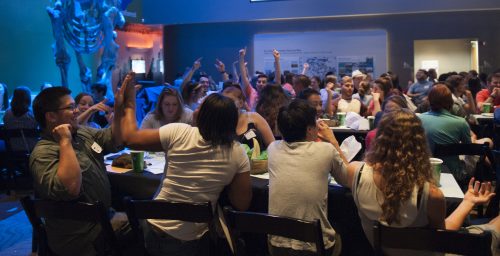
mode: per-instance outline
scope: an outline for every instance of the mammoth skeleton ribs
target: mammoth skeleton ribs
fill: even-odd
[[[83,91],[89,92],[92,81],[92,72],[83,61],[82,54],[93,54],[102,48],[101,62],[97,69],[97,76],[94,82],[108,86],[106,98],[113,99],[113,93],[111,85],[111,75],[117,58],[119,46],[115,43],[116,33],[114,30],[115,26],[122,27],[125,23],[125,19],[118,8],[121,4],[121,0],[55,0],[52,7],[46,8],[51,21],[55,42],[52,46],[56,64],[60,70],[62,86],[68,87],[68,69],[71,59],[65,44],[65,40],[72,47],[75,52],[80,71],[79,73]]]

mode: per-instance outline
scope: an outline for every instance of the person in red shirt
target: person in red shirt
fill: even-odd
[[[477,105],[478,109],[482,112],[484,102],[485,103],[491,103],[492,107],[490,108],[490,112],[493,113],[494,109],[500,107],[500,73],[494,73],[489,76],[487,80],[488,89],[484,89],[477,93],[476,98]]]

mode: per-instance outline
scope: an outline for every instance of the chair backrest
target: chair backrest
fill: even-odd
[[[214,217],[212,207],[210,202],[199,203],[177,202],[158,200],[133,200],[129,197],[124,197],[124,203],[129,222],[136,237],[137,241],[140,241],[142,236],[140,230],[139,219],[158,219],[177,220],[191,222],[211,224]]]
[[[231,237],[232,246],[236,255],[245,255],[237,243],[239,239],[239,232],[264,234],[275,235],[303,241],[306,242],[314,242],[316,245],[316,249],[317,255],[327,255],[324,246],[321,224],[319,220],[309,221],[260,213],[236,211],[228,207],[224,207],[224,216],[228,226]]]
[[[491,255],[491,232],[484,232],[480,234],[473,234],[465,232],[422,228],[397,228],[385,226],[376,221],[373,228],[374,236],[374,249],[376,255],[383,255],[382,248],[404,249],[445,253],[450,253],[462,255]]]
[[[485,180],[488,175],[491,178],[493,178],[491,173],[486,173],[486,157],[493,161],[492,153],[489,147],[488,143],[481,144],[469,143],[471,144],[457,143],[455,144],[436,144],[434,148],[434,156],[439,158],[440,157],[454,156],[465,155],[471,155],[480,156],[479,160],[477,164],[476,170],[474,175],[476,179],[481,181]]]
[[[12,153],[16,151],[21,151],[18,149],[22,148],[21,152],[29,154],[32,150],[33,145],[34,147],[33,141],[37,141],[40,136],[40,131],[37,129],[7,129],[3,126],[3,136],[5,140],[6,148],[7,152],[11,152]],[[13,140],[17,143],[22,140],[22,147],[18,146],[13,146]]]
[[[447,156],[468,155],[472,155],[485,156],[489,150],[488,143],[483,144],[479,144],[469,143],[471,144],[463,143],[456,143],[452,144],[435,144],[434,151],[434,156],[439,157]]]
[[[21,203],[35,231],[40,232],[41,241],[46,242],[45,232],[45,228],[43,219],[55,219],[72,220],[99,223],[101,226],[103,234],[109,243],[115,254],[120,254],[120,250],[118,246],[116,238],[109,219],[108,211],[104,205],[100,202],[96,202],[92,204],[80,202],[50,201],[48,200],[32,199],[28,196],[21,199]],[[44,248],[44,247],[48,248],[47,244],[41,244],[40,247]]]

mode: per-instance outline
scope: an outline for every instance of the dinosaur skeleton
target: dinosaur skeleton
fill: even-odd
[[[69,64],[71,59],[65,45],[65,41],[74,49],[80,69],[80,79],[82,83],[83,91],[90,91],[90,87],[92,79],[92,72],[84,63],[81,54],[93,54],[102,48],[101,63],[97,69],[97,74],[96,83],[105,84],[108,88],[106,96],[112,100],[113,96],[111,86],[111,73],[113,69],[117,58],[119,46],[115,43],[116,33],[113,31],[116,26],[122,27],[126,21],[118,8],[121,4],[121,0],[55,0],[53,7],[46,7],[47,11],[52,23],[53,35],[55,42],[53,46],[55,61],[61,73],[61,82],[63,86],[68,87],[68,82],[67,77]]]

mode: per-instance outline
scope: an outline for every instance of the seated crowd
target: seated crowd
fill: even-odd
[[[310,75],[309,65],[305,64],[302,74],[281,72],[279,51],[273,50],[275,73],[268,74],[259,73],[255,78],[250,76],[245,63],[246,49],[241,49],[230,76],[221,61],[216,59],[216,67],[222,76],[223,88],[218,88],[210,76],[202,73],[196,81],[192,79],[201,66],[201,58],[195,61],[176,86],[166,86],[159,95],[155,108],[141,121],[140,129],[136,117],[136,89],[133,73],[127,74],[111,105],[103,96],[107,92],[99,85],[92,86],[92,94],[80,93],[74,100],[68,88],[54,87],[43,89],[33,101],[33,115],[30,109],[31,94],[26,87],[18,87],[4,118],[5,127],[23,128],[36,126],[34,118],[41,129],[41,139],[31,152],[30,167],[39,198],[60,201],[103,202],[109,209],[110,220],[118,233],[128,223],[124,214],[111,209],[111,189],[103,156],[124,149],[165,152],[165,173],[154,199],[187,202],[211,202],[215,209],[221,193],[225,190],[232,206],[243,211],[249,208],[252,198],[250,171],[251,162],[241,144],[254,148],[256,143],[268,151],[269,191],[269,214],[308,220],[320,219],[327,255],[340,255],[343,239],[329,222],[327,212],[328,180],[332,177],[342,186],[351,189],[366,237],[373,244],[372,222],[376,220],[393,227],[425,227],[438,229],[459,230],[474,207],[488,203],[495,196],[491,183],[475,181],[472,173],[458,157],[445,160],[446,172],[452,173],[458,182],[467,185],[463,202],[446,218],[445,198],[432,179],[432,169],[429,160],[436,144],[466,143],[487,143],[494,148],[491,138],[479,138],[470,128],[478,122],[473,117],[489,107],[491,113],[500,107],[500,73],[494,71],[481,86],[477,72],[442,74],[437,81],[433,71],[417,70],[416,80],[406,91],[400,87],[397,75],[389,72],[375,78],[358,70],[338,78],[332,73],[325,74],[324,78]],[[151,219],[142,223],[146,248],[151,255],[207,255],[207,224]],[[62,220],[47,220],[47,236],[50,249],[58,255],[91,255],[106,250],[98,225]],[[321,118],[336,119],[339,112],[353,112],[363,117],[374,116],[376,128],[367,134],[364,162],[348,162],[333,132]],[[308,255],[316,250],[311,244],[276,236],[269,236],[269,251],[271,255]],[[500,218],[496,217],[486,224],[465,227],[471,233],[491,232],[494,251],[500,238]],[[397,255],[401,252],[386,252]]]

